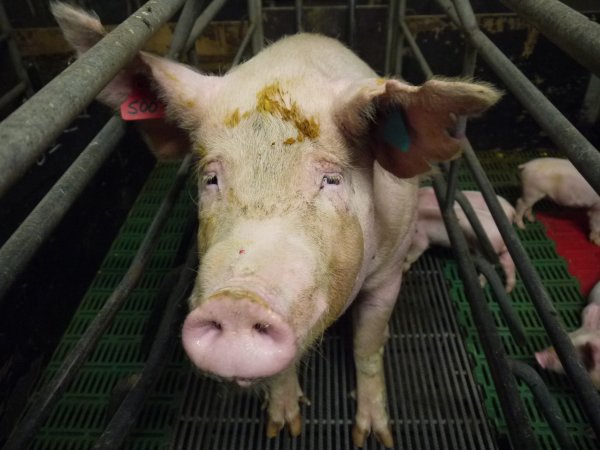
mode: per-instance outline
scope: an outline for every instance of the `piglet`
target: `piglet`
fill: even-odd
[[[576,208],[586,208],[588,212],[590,228],[589,238],[595,245],[600,245],[600,197],[574,166],[567,159],[551,158],[538,158],[518,166],[521,171],[522,189],[522,197],[517,200],[515,222],[520,229],[526,228],[523,219],[524,215],[529,221],[535,221],[532,211],[533,205],[540,200],[547,197],[558,205]]]
[[[582,327],[569,334],[572,342],[592,380],[593,384],[600,389],[600,282],[598,282],[590,293],[588,305],[584,309],[582,313]],[[550,347],[542,351],[535,353],[535,357],[539,365],[545,369],[560,373],[564,372],[562,365],[554,349]]]
[[[442,217],[441,211],[432,187],[419,188],[417,225],[415,233],[403,267],[405,271],[432,245],[450,247],[450,241]],[[487,234],[494,249],[497,253],[506,278],[505,289],[510,293],[516,284],[515,265],[497,228],[494,220],[481,193],[477,191],[463,191],[463,193],[470,202]],[[461,227],[467,238],[472,250],[479,250],[478,239],[462,209],[456,204],[454,209]],[[497,197],[508,219],[512,221],[515,213],[514,209],[507,200],[499,196]]]

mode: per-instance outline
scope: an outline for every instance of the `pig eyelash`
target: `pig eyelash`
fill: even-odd
[[[324,175],[321,182],[321,189],[325,187],[327,185],[338,185],[340,184],[342,180],[342,176],[339,174],[327,174],[329,175]]]

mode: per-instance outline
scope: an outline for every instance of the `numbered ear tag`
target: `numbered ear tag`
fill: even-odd
[[[129,121],[164,118],[164,105],[148,87],[141,83],[136,83],[127,99],[121,104],[120,109],[121,116],[123,120]]]

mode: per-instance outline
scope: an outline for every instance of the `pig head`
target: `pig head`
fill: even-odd
[[[433,79],[418,87],[393,79],[381,79],[354,54],[332,38],[304,34],[283,39],[223,76],[209,76],[164,58],[140,53],[100,95],[113,108],[126,98],[134,78],[144,76],[166,105],[166,121],[147,125],[144,131],[153,151],[160,157],[176,156],[191,150],[197,158],[200,227],[198,239],[201,261],[182,335],[183,346],[197,368],[245,386],[264,381],[269,391],[267,435],[274,436],[287,424],[293,436],[302,429],[298,401],[302,396],[296,373],[296,363],[328,326],[354,302],[354,352],[357,369],[357,410],[353,441],[360,447],[371,430],[384,445],[392,447],[393,441],[388,424],[382,357],[389,319],[401,285],[401,266],[414,229],[418,180],[414,177],[430,170],[431,164],[458,156],[461,144],[448,133],[458,115],[477,115],[496,102],[500,95],[487,84]],[[83,12],[61,4],[54,6],[54,14],[75,47],[81,52],[104,33],[99,21]],[[391,116],[402,118],[409,147],[402,148],[383,131]]]

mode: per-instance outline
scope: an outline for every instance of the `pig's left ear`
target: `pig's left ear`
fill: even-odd
[[[190,132],[195,131],[205,115],[206,108],[222,84],[222,78],[217,76],[204,75],[185,65],[164,58],[141,52],[140,58],[150,71],[150,78],[153,82],[157,92],[166,105],[167,118],[175,122],[180,126]]]
[[[470,116],[478,115],[498,101],[501,96],[499,91],[484,83],[432,79],[419,86],[413,86],[397,80],[365,79],[344,85],[340,83],[337,90],[342,102],[337,102],[339,106],[335,112],[335,120],[345,136],[360,146],[365,145],[367,139],[374,150],[374,156],[383,168],[400,178],[407,178],[430,171],[432,163],[450,160],[458,156],[461,148],[459,139],[450,135],[449,130],[454,126],[457,116],[463,115]]]

